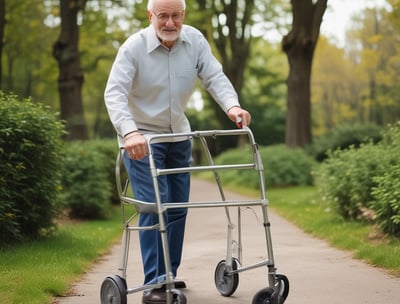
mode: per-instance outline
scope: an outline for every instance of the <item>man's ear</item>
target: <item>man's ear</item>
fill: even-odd
[[[153,13],[149,10],[147,10],[147,15],[150,22],[151,22],[152,14]]]

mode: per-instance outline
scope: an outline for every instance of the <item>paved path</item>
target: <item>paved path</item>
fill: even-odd
[[[325,242],[311,237],[269,210],[269,216],[271,223],[273,246],[278,273],[286,274],[290,281],[290,291],[286,304],[400,304],[400,278],[393,277],[381,270],[370,266],[352,258],[350,253],[332,249]],[[239,304],[249,304],[256,292],[267,286],[265,267],[244,272],[239,275],[239,286],[235,293],[229,298],[220,296],[214,285],[214,271],[218,262],[224,258],[226,249],[226,217],[223,208],[208,208],[196,209],[189,209],[184,251],[183,262],[178,276],[186,281],[188,288],[184,290],[188,304],[222,304],[226,303]],[[109,255],[105,256],[73,286],[70,295],[55,299],[56,304],[92,304],[99,303],[99,292],[102,281],[110,274],[118,274],[120,247],[118,243],[112,249]],[[248,264],[263,258],[266,250],[264,234],[259,221],[259,207],[255,207],[256,215],[251,210],[245,210],[242,216],[243,222],[243,257],[242,264]],[[140,284],[142,280],[140,259],[137,248],[137,237],[134,233],[128,271],[128,288]],[[216,185],[203,181],[193,180],[192,187],[191,201],[219,199]],[[141,293],[128,295],[128,304],[141,304]],[[227,191],[225,194],[228,199],[244,199],[244,197]]]

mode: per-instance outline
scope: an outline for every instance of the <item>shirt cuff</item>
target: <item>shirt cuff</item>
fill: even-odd
[[[120,136],[123,137],[127,135],[127,134],[138,130],[137,129],[135,122],[132,120],[126,120],[121,123],[118,131],[119,131]]]
[[[224,106],[224,110],[226,114],[232,107],[236,107],[234,106],[240,107],[240,105],[237,99],[235,98],[230,98],[226,100],[223,105]]]

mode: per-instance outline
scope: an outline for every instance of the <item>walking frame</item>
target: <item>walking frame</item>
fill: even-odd
[[[268,215],[268,201],[265,188],[263,163],[252,132],[247,126],[240,129],[198,131],[183,133],[161,134],[146,135],[148,145],[150,169],[154,187],[156,202],[141,201],[128,196],[129,188],[129,180],[124,178],[121,169],[123,165],[123,148],[118,153],[115,170],[117,189],[121,202],[123,229],[121,256],[119,268],[119,275],[108,276],[102,283],[100,294],[102,304],[110,303],[127,304],[127,294],[139,292],[151,288],[159,288],[165,285],[167,304],[186,304],[186,298],[183,292],[175,288],[175,279],[171,268],[165,220],[163,215],[165,211],[171,208],[209,208],[224,207],[228,225],[226,258],[218,263],[214,277],[216,288],[222,296],[229,297],[237,290],[239,278],[239,273],[252,269],[266,266],[268,270],[267,275],[268,286],[257,292],[253,298],[252,304],[262,304],[266,303],[281,304],[285,302],[289,292],[289,280],[284,274],[277,274],[274,259],[270,226]],[[165,264],[166,276],[165,282],[156,284],[136,286],[128,289],[126,282],[130,239],[131,232],[135,231],[154,230],[155,228],[160,232]],[[162,175],[174,174],[206,171],[213,172],[220,194],[221,199],[217,201],[208,201],[161,203],[158,184],[158,177]],[[158,169],[155,164],[151,145],[156,142],[170,141],[176,139],[190,139],[194,141],[198,141],[207,160],[207,165],[198,165],[182,168]],[[262,223],[265,234],[266,250],[266,259],[245,266],[241,265],[242,257],[242,242],[241,207],[260,206],[262,211]],[[221,180],[218,173],[223,170],[254,170],[259,178],[260,198],[256,199],[236,200],[227,200],[224,193]],[[209,147],[208,141],[222,136],[236,136],[247,139],[254,160],[249,163],[216,165]],[[151,213],[158,214],[159,223],[153,226],[138,227],[135,220],[140,213]],[[237,241],[234,240],[233,233],[234,228],[229,209],[237,206],[238,225],[237,230]],[[135,211],[128,212],[127,208],[134,206]]]

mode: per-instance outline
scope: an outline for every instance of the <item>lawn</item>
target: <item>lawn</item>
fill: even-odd
[[[66,293],[71,283],[75,280],[101,255],[108,251],[112,243],[120,239],[122,228],[120,221],[120,214],[119,210],[114,210],[111,220],[80,222],[71,222],[61,225],[52,237],[38,241],[32,241],[6,248],[0,249],[0,303],[17,304],[25,303],[36,304],[51,303],[52,297]]]

